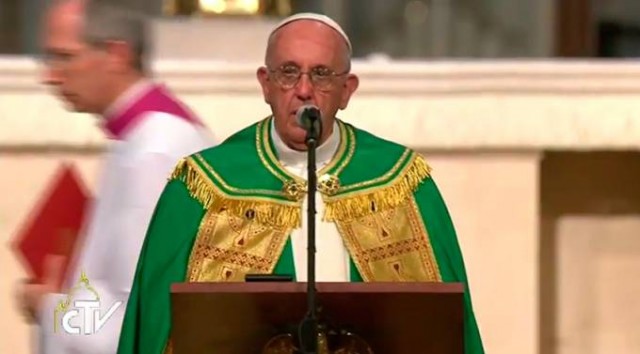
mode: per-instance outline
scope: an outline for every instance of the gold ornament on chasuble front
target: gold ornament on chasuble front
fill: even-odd
[[[300,201],[305,197],[308,192],[306,181],[300,181],[295,179],[291,179],[283,183],[282,193],[286,195],[289,200],[296,201]],[[337,176],[330,174],[324,174],[318,177],[317,190],[325,195],[331,196],[336,194],[339,190],[341,184],[339,179]]]
[[[437,261],[432,248],[431,243],[417,205],[413,197],[409,197],[407,201],[394,208],[381,211],[376,210],[375,200],[371,202],[372,213],[349,221],[337,221],[336,223],[346,245],[349,250],[362,277],[366,281],[442,281]]]
[[[289,200],[294,201],[299,201],[303,199],[307,192],[307,187],[306,183],[294,179],[284,182],[283,185],[282,192]]]
[[[330,174],[322,174],[318,179],[318,189],[322,194],[330,196],[334,195],[338,192],[341,185],[338,177],[334,175]]]
[[[215,210],[207,212],[202,222],[189,260],[188,281],[193,282],[216,281],[244,281],[244,276],[249,273],[271,273],[281,254],[291,230],[287,227],[267,225],[259,222],[255,216],[255,211],[248,209],[243,216],[236,216],[224,210]]]

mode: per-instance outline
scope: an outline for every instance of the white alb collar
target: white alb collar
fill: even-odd
[[[277,132],[273,120],[271,126],[271,135],[278,158],[281,164],[285,166],[303,166],[307,164],[307,152],[295,150],[286,145]],[[340,144],[340,130],[337,122],[334,122],[332,134],[329,137],[323,144],[316,149],[316,164],[317,168],[329,163],[335,154]]]

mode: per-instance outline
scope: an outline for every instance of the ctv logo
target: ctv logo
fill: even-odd
[[[82,272],[79,281],[69,293],[65,299],[59,302],[54,311],[54,333],[58,333],[61,326],[65,333],[75,335],[90,335],[98,332],[113,315],[123,302],[119,301],[112,304],[105,310],[101,304],[99,295],[96,290],[91,287],[89,280],[84,272]],[[74,294],[80,287],[84,287],[92,296],[88,299],[73,299]]]

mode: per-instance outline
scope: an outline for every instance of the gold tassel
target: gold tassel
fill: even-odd
[[[199,201],[205,210],[224,210],[234,215],[241,217],[254,217],[257,221],[261,223],[278,227],[294,228],[300,226],[301,222],[300,208],[297,206],[292,206],[278,203],[275,201],[269,201],[247,198],[237,199],[222,192],[197,164],[192,159],[184,159],[179,162],[171,176],[171,179],[179,180],[183,182],[188,190],[191,197]]]
[[[426,178],[430,176],[431,169],[421,155],[414,154],[413,160],[395,180],[390,186],[375,188],[370,192],[364,191],[352,197],[338,198],[326,203],[326,207],[324,216],[324,220],[329,221],[348,221],[362,217],[375,211],[386,210],[396,207],[406,201]]]

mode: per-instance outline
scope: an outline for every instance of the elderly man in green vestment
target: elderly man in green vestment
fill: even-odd
[[[269,39],[264,66],[256,72],[266,101],[273,114],[234,134],[220,145],[186,157],[175,169],[156,208],[140,257],[121,335],[119,354],[170,352],[170,284],[179,282],[243,281],[247,273],[291,274],[298,281],[306,281],[306,273],[306,131],[297,124],[296,111],[307,102],[320,108],[324,128],[317,148],[318,210],[316,251],[317,281],[371,282],[394,281],[467,282],[464,262],[450,216],[423,157],[410,149],[371,134],[336,118],[337,111],[345,108],[358,86],[358,78],[350,72],[351,43],[339,25],[327,17],[314,14],[298,14],[286,19],[274,29]],[[467,286],[465,293],[465,350],[468,354],[484,352]]]

